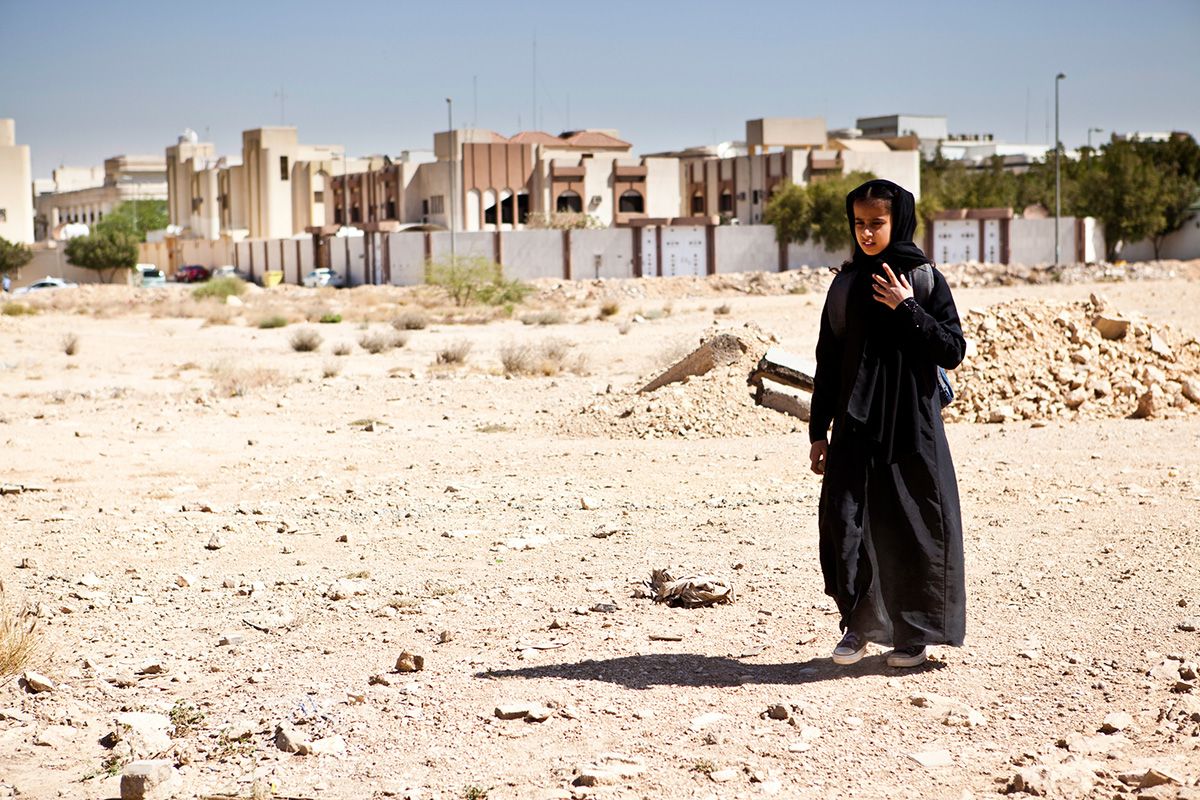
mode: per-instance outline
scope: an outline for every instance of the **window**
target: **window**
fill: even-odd
[[[335,224],[341,225],[343,222],[343,211],[340,207],[335,209],[334,214],[334,220]]]
[[[700,192],[696,192],[692,195],[691,202],[691,213],[694,215],[703,215],[705,210],[705,203],[703,194]]]
[[[313,194],[313,199],[314,203],[324,203],[324,191],[315,191]]]
[[[719,201],[719,213],[732,213],[734,209],[733,196],[728,190],[721,193]]]
[[[559,213],[582,213],[583,209],[582,198],[578,193],[572,190],[568,190],[561,193],[558,197],[556,203],[556,211]]]
[[[280,156],[280,178],[283,182],[289,180],[289,173],[288,156]]]
[[[639,192],[632,190],[628,190],[620,196],[618,204],[618,213],[644,213],[644,200],[642,196]]]
[[[393,220],[397,219],[397,207],[395,199],[389,199],[386,204],[386,214],[385,218],[389,220]]]
[[[752,203],[757,205],[760,201],[760,191],[756,189],[752,193]]]
[[[353,223],[357,223],[361,222],[361,215],[360,208],[356,205],[352,207],[350,212],[351,216],[351,220]]]
[[[511,225],[514,221],[514,208],[515,202],[512,195],[501,199],[501,223]]]
[[[429,197],[428,206],[428,213],[439,214],[444,213],[444,196],[440,195]]]

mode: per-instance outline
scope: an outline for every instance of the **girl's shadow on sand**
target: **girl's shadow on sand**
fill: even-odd
[[[884,655],[870,656],[851,666],[834,665],[828,658],[816,658],[801,662],[776,664],[747,663],[734,658],[686,654],[652,654],[597,660],[587,659],[572,663],[560,663],[475,673],[477,678],[556,678],[581,681],[604,681],[635,689],[647,689],[659,686],[728,687],[749,684],[795,685],[876,675],[896,676],[930,672],[945,667],[944,662],[931,660],[916,668],[902,670],[888,667]]]

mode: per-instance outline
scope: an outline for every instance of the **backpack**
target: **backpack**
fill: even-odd
[[[841,271],[835,277],[827,293],[826,307],[832,331],[840,337],[844,336],[847,299],[851,272]],[[923,306],[928,299],[933,289],[933,266],[927,263],[911,270],[909,276],[916,301]],[[943,409],[952,403],[954,396],[954,391],[946,370],[937,366],[937,384],[940,404]]]

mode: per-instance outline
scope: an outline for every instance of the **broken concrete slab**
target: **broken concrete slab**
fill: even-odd
[[[812,394],[806,391],[781,384],[766,378],[760,378],[759,390],[756,394],[756,402],[761,406],[787,414],[803,421],[809,421],[811,413]]]
[[[748,348],[748,344],[733,334],[726,333],[715,336],[705,341],[689,354],[652,380],[638,391],[645,393],[652,392],[661,387],[690,377],[703,375],[717,367],[731,364],[743,355]]]
[[[811,392],[814,387],[814,379],[816,368],[815,362],[784,350],[778,347],[770,347],[749,377],[748,382],[755,385],[763,378],[769,378],[777,383]]]

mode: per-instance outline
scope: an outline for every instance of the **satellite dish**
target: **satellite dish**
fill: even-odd
[[[183,132],[179,137],[179,143],[187,142],[193,144],[195,144],[199,142],[198,134],[191,128],[185,128]]]

